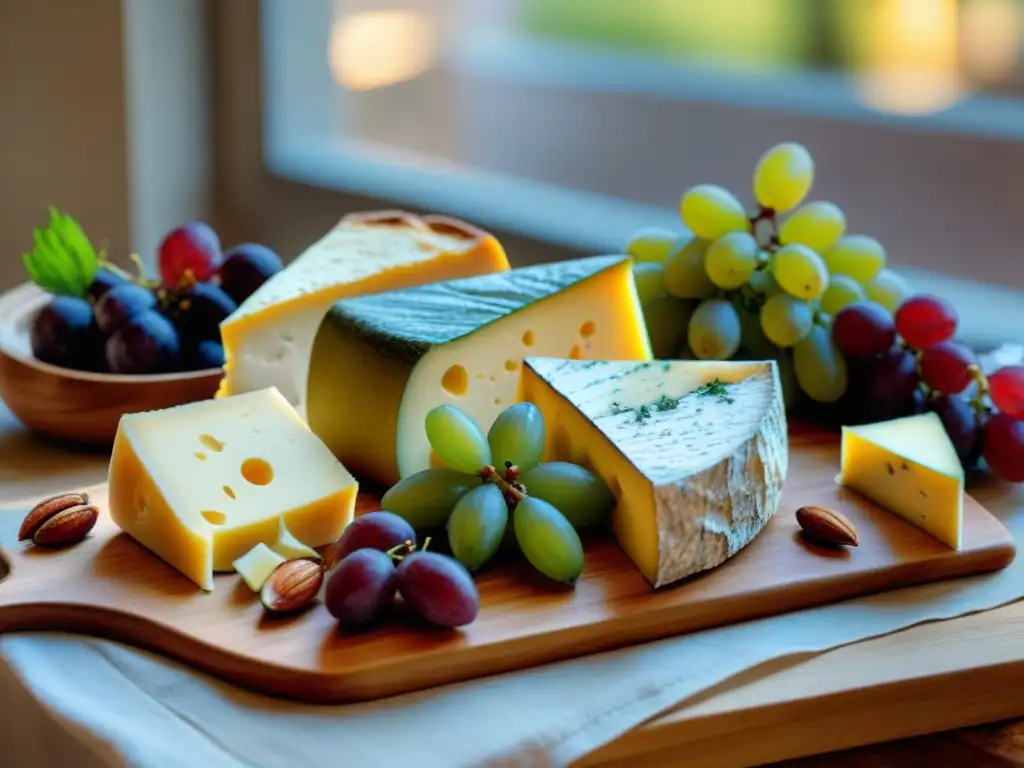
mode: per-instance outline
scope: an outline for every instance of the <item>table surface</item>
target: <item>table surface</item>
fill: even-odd
[[[801,734],[813,734],[814,746],[803,747],[804,753],[855,748],[773,763],[776,768],[893,768],[929,766],[1024,766],[1024,720],[1016,719],[1024,715],[1024,602],[984,613],[923,626],[835,650],[748,681],[736,679],[633,731],[583,761],[587,765],[678,765],[678,745],[692,746],[702,738],[713,739],[717,715],[750,710],[748,761],[793,757],[793,745],[808,742]],[[32,436],[18,424],[0,402],[0,502],[45,495],[61,489],[91,485],[105,480],[108,455],[73,452]],[[895,740],[863,748],[851,723],[859,695],[891,686],[893,690],[889,731],[882,736]],[[971,486],[972,495],[998,515],[1024,505],[1024,489],[987,478]],[[706,753],[706,765],[737,764],[735,752],[720,762]],[[770,703],[773,723],[758,718],[758,708]],[[875,704],[872,714],[876,722],[882,715]]]

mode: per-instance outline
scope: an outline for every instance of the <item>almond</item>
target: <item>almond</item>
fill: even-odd
[[[23,541],[32,539],[41,526],[57,514],[72,507],[89,504],[89,498],[87,494],[81,493],[65,493],[47,498],[37,504],[29,513],[24,520],[19,531],[18,540]]]
[[[803,506],[796,511],[796,519],[807,539],[815,543],[832,546],[842,545],[849,546],[857,546],[859,542],[857,531],[849,520],[840,513],[821,506]]]
[[[98,520],[99,513],[98,508],[91,504],[81,504],[64,509],[46,520],[35,532],[32,539],[36,545],[47,546],[57,546],[75,543],[82,540],[92,529]]]
[[[324,580],[324,569],[321,564],[310,560],[300,559],[285,562],[278,566],[263,585],[260,593],[261,601],[266,609],[273,612],[288,612],[300,610],[313,601],[319,593]]]

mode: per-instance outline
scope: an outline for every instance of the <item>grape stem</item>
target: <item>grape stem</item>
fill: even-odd
[[[419,549],[419,551],[425,551],[429,545],[431,538],[427,537],[424,541],[421,547],[418,548],[412,541],[408,540],[386,551],[386,555],[393,560],[400,562],[406,557],[412,554]]]
[[[507,503],[514,506],[525,498],[527,494],[524,486],[518,482],[506,480],[491,464],[481,470],[478,474],[485,483],[491,483],[497,485],[501,491]],[[514,467],[510,466],[508,471],[515,470],[518,477],[518,467]]]
[[[148,279],[142,259],[137,253],[131,253],[128,258],[135,266],[138,273],[137,276],[120,267],[107,259],[102,253],[99,260],[100,266],[128,281],[139,285],[143,287],[155,287],[159,285],[159,281]]]

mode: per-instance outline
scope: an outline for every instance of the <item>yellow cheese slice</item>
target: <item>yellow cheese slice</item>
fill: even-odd
[[[311,428],[359,477],[385,485],[431,466],[431,452],[425,429],[425,415],[437,405],[450,404],[462,409],[486,432],[498,414],[516,402],[522,359],[526,354],[628,360],[650,360],[651,352],[628,256],[605,256],[564,261],[338,302],[328,313],[314,343],[310,365],[307,416]]]
[[[842,427],[842,438],[840,483],[855,490],[933,536],[953,549],[960,549],[962,541],[964,484],[964,472],[956,451],[936,413],[926,413],[857,427]]]
[[[246,394],[122,417],[115,440],[109,472],[110,517],[121,529],[204,589],[212,591],[214,571],[231,571],[234,562],[261,543],[272,546],[278,538],[281,518],[295,539],[312,548],[336,541],[353,516],[358,484],[274,388]]]
[[[523,398],[536,404],[544,416],[547,440],[545,460],[571,461],[594,470],[618,498],[611,525],[619,545],[655,588],[722,564],[754,539],[777,510],[788,468],[788,436],[783,397],[776,362],[663,361],[638,363],[526,358],[522,380]]]
[[[256,291],[220,326],[226,355],[225,374],[218,397],[275,387],[303,414],[310,346],[320,322],[330,305],[342,298],[393,290],[416,285],[508,270],[509,266],[504,250],[494,237],[463,222],[439,216],[418,217],[397,210],[346,216],[334,229]]]

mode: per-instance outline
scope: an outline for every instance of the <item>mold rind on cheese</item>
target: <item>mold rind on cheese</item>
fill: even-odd
[[[619,544],[655,588],[721,564],[754,540],[777,510],[788,467],[788,436],[781,387],[775,362],[728,362],[658,361],[634,363],[615,361],[575,361],[529,357],[524,361],[523,396],[541,408],[548,429],[545,459],[571,461],[591,468],[605,480],[618,500],[611,524]],[[706,386],[717,380],[727,394],[712,395]]]

